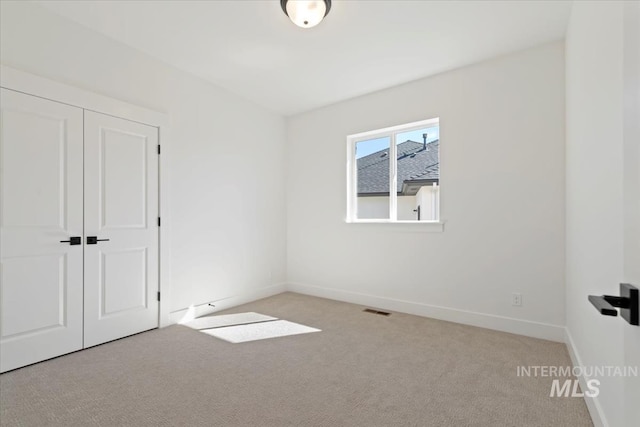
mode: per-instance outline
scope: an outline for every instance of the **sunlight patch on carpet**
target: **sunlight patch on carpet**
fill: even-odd
[[[271,338],[318,332],[322,330],[291,322],[284,320],[275,320],[259,323],[255,323],[240,325],[201,330],[202,332],[231,343],[240,343]]]
[[[253,312],[247,312],[245,313],[238,313],[225,315],[209,316],[201,317],[185,323],[183,325],[197,330],[216,328],[260,322],[278,320],[277,318]]]

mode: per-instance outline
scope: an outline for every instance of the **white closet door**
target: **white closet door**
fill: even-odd
[[[85,182],[84,203],[86,244],[85,249],[84,346],[87,347],[157,327],[158,323],[158,158],[157,150],[158,138],[157,128],[85,110],[84,133],[85,155]],[[92,237],[99,239],[94,245],[91,241]]]
[[[2,372],[77,350],[82,348],[83,244],[70,245],[70,237],[81,238],[83,231],[83,113],[81,109],[12,91],[2,89],[0,113],[0,310],[0,368]]]

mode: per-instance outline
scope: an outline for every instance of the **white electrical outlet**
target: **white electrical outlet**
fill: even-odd
[[[521,306],[522,304],[522,295],[519,293],[512,293],[512,305],[515,306]]]

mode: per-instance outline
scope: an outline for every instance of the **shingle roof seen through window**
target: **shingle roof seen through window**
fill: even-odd
[[[399,194],[402,190],[403,183],[425,180],[439,182],[439,140],[427,143],[425,149],[423,143],[408,140],[397,145],[397,167],[398,172],[397,189]],[[389,163],[388,150],[382,150],[357,159],[358,189],[358,194],[388,194],[389,182]]]

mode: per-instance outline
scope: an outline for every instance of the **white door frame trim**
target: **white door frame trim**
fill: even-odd
[[[158,128],[159,139],[162,149],[159,159],[159,214],[162,219],[159,240],[159,287],[161,294],[161,299],[159,307],[159,328],[170,325],[171,272],[170,265],[170,203],[169,184],[170,128],[170,119],[168,114],[154,111],[105,96],[15,69],[4,65],[0,65],[0,86],[7,89],[96,112],[138,122]]]

